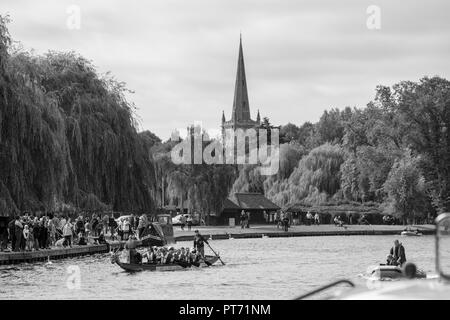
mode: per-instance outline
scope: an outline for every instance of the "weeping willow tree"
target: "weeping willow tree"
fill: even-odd
[[[91,62],[72,52],[68,53],[50,52],[42,56],[35,56],[23,51],[15,51],[9,48],[10,39],[7,31],[5,18],[0,19],[0,173],[0,206],[7,207],[5,211],[9,213],[15,210],[54,209],[57,202],[69,202],[80,208],[94,196],[114,209],[135,211],[152,209],[154,202],[151,195],[155,185],[153,165],[145,138],[137,133],[133,106],[124,97],[125,85],[108,76],[100,77]]]
[[[292,173],[288,180],[288,186],[289,202],[293,203],[302,200],[308,203],[315,204],[320,204],[326,202],[328,198],[336,193],[340,187],[340,168],[344,160],[344,153],[339,145],[334,145],[327,143],[314,149],[306,156],[300,160],[299,165]]]
[[[152,152],[154,161],[159,203],[162,207],[167,204],[176,205],[180,207],[186,208],[191,212],[197,212],[202,215],[208,224],[208,216],[212,213],[220,213],[223,208],[223,203],[229,192],[233,183],[236,179],[234,166],[230,165],[190,164],[174,164],[171,158],[171,150],[177,142],[172,141],[168,141],[152,148]]]

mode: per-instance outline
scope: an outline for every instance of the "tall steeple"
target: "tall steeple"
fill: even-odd
[[[245,71],[243,52],[242,45],[242,36],[240,35],[239,53],[238,60],[236,79],[234,96],[233,105],[232,117],[232,121],[238,122],[243,121],[251,121],[247,89],[247,85]]]

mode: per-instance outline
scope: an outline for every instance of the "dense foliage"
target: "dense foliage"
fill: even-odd
[[[137,134],[132,105],[124,98],[125,85],[107,76],[99,76],[92,63],[74,53],[63,53],[49,52],[41,57],[9,47],[10,39],[5,24],[7,18],[1,18],[0,28],[0,205],[3,215],[12,213],[16,210],[54,210],[66,205],[89,210],[103,209],[107,207],[117,210],[147,210],[154,206],[151,192],[155,185],[153,164],[149,152],[149,135]]]
[[[342,111],[335,109],[325,112],[318,122],[314,124],[307,122],[299,127],[291,123],[281,127],[280,136],[283,144],[280,148],[302,150],[294,170],[274,177],[258,177],[254,172],[254,168],[249,167],[242,169],[233,187],[233,192],[242,191],[262,191],[277,204],[283,207],[298,203],[321,205],[329,203],[378,203],[382,212],[404,218],[414,218],[431,216],[437,213],[450,210],[450,119],[450,82],[440,77],[426,77],[417,82],[406,81],[396,84],[391,88],[383,86],[376,87],[375,99],[364,108],[346,108]],[[292,158],[285,152],[280,154],[282,164]]]

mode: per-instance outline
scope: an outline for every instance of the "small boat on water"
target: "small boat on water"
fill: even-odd
[[[399,281],[368,281],[365,285],[358,285],[347,279],[338,280],[313,290],[296,298],[297,299],[306,299],[318,294],[333,289],[337,289],[338,286],[345,285],[349,287],[348,290],[343,291],[342,288],[321,298],[324,299],[353,300],[394,300],[398,299],[405,300],[410,299],[421,300],[425,299],[436,300],[450,300],[450,274],[448,264],[444,263],[448,261],[448,246],[450,238],[450,213],[442,213],[435,220],[435,262],[436,274],[426,275],[422,270],[418,269],[414,263],[406,262],[401,268],[394,266],[384,265],[376,266],[369,270],[369,274],[379,278],[395,278]]]
[[[408,230],[406,230],[401,232],[401,236],[422,236],[422,232],[421,234],[418,230],[414,231]]]
[[[369,268],[367,273],[369,278],[375,280],[387,280],[402,279],[407,278],[402,268],[398,266],[389,265],[385,265],[381,264],[381,265],[370,267]],[[426,273],[421,269],[416,270],[415,278],[425,278],[427,277]]]
[[[205,255],[205,259],[200,261],[196,263],[178,262],[168,264],[146,263],[135,263],[123,262],[120,258],[120,254],[114,252],[111,258],[111,262],[116,264],[123,269],[130,272],[143,271],[175,271],[187,269],[192,268],[199,268],[210,267],[219,260],[218,256]]]

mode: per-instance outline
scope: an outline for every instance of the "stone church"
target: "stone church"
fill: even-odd
[[[231,119],[226,121],[224,111],[222,114],[222,135],[226,129],[244,129],[255,128],[259,127],[261,122],[259,111],[259,109],[257,114],[256,121],[251,119],[250,109],[247,89],[247,85],[244,62],[242,43],[242,37],[240,37],[237,71],[236,78],[234,96]]]

